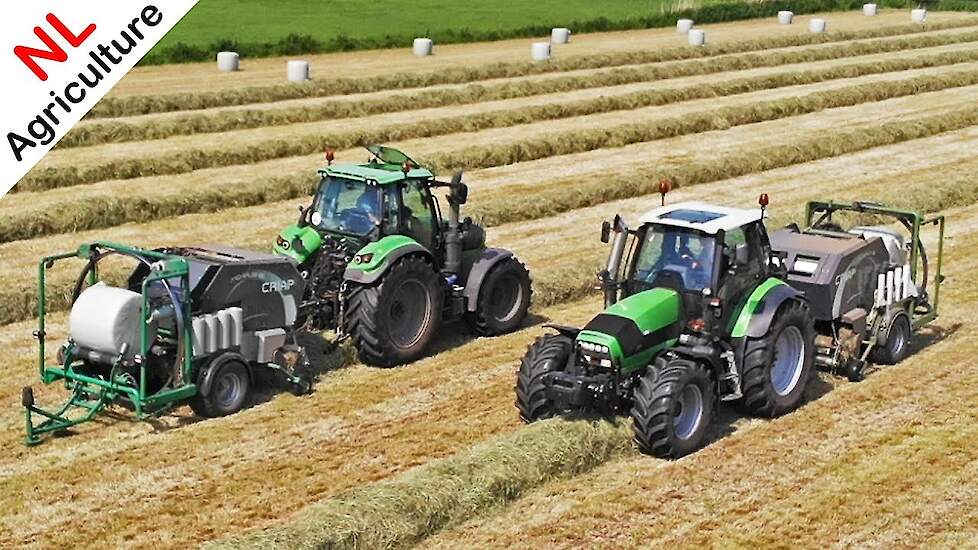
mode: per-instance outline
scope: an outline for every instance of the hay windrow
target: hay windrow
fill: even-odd
[[[347,149],[362,145],[477,131],[656,106],[700,99],[737,95],[788,86],[811,84],[831,80],[973,61],[978,57],[975,51],[960,51],[878,63],[862,63],[811,71],[801,71],[670,89],[646,91],[568,102],[494,111],[327,134],[308,133],[290,140],[276,139],[227,148],[187,149],[170,155],[129,157],[92,165],[35,168],[16,185],[20,191],[37,191],[109,180],[185,173],[200,169],[249,164],[286,157],[312,154],[328,148]],[[599,131],[566,133],[560,136],[558,146],[553,138],[539,138],[526,143],[531,149],[542,143],[559,151],[548,154],[588,151],[597,146],[610,147],[770,120],[825,109],[977,84],[978,77],[974,71],[959,71],[938,75],[852,86],[805,95],[798,98],[763,102]],[[522,146],[496,149],[493,154],[495,164],[473,163],[465,149],[455,152],[453,160],[434,163],[435,168],[470,168],[512,163],[521,160],[519,151],[527,148]],[[0,242],[10,239],[0,232]]]
[[[421,466],[394,479],[377,482],[309,507],[294,522],[252,535],[244,535],[208,545],[212,548],[386,548],[407,545],[420,540],[447,526],[455,525],[513,500],[525,491],[549,480],[583,473],[608,460],[623,455],[631,449],[630,432],[626,423],[613,424],[607,421],[568,421],[557,419],[538,423],[479,445],[466,452]]]
[[[969,107],[945,113],[869,127],[828,132],[778,145],[746,151],[736,151],[713,160],[696,162],[673,170],[629,169],[602,172],[601,180],[591,182],[577,178],[560,178],[537,187],[532,195],[517,198],[503,197],[468,205],[468,212],[487,226],[544,218],[576,209],[654,193],[661,178],[668,178],[678,186],[690,186],[847,154],[882,146],[905,142],[978,125],[978,107]],[[584,296],[589,292],[594,274],[600,267],[601,258],[569,268],[534,274],[534,303],[539,306],[561,303]],[[36,310],[36,293],[32,282],[26,285],[9,284],[0,290],[0,325],[31,318]],[[901,206],[940,209],[956,204],[968,204],[978,199],[978,186],[970,185],[971,174],[962,174],[963,183],[958,192],[947,194],[946,203],[937,204],[923,195],[901,195],[889,200]],[[71,281],[49,284],[48,311],[67,310]],[[230,239],[228,245],[261,248],[275,237],[270,233],[264,242],[255,242]],[[121,281],[126,273],[107,269],[102,274],[114,281]],[[305,179],[297,185],[309,185]]]
[[[527,97],[537,95],[733,71],[902,51],[978,41],[978,33],[912,36],[905,38],[859,42],[818,47],[795,51],[777,51],[720,56],[705,60],[696,60],[657,65],[615,68],[584,76],[567,75],[540,80],[494,84],[472,84],[460,89],[430,90],[381,98],[355,101],[330,101],[311,106],[225,111],[214,113],[192,113],[162,119],[131,122],[108,120],[74,127],[57,146],[62,148],[165,138],[180,135],[189,135],[344,118],[353,118],[400,111]]]
[[[440,84],[457,84],[499,78],[508,78],[564,71],[701,58],[731,53],[740,53],[778,48],[921,33],[978,25],[978,18],[964,17],[952,21],[926,25],[902,25],[855,32],[845,32],[777,37],[712,45],[707,48],[685,47],[654,51],[623,52],[604,55],[570,57],[537,64],[531,62],[499,63],[481,67],[449,69],[426,73],[400,73],[359,79],[341,78],[311,82],[301,85],[258,86],[241,89],[153,96],[109,97],[104,99],[87,115],[91,118],[115,117],[188,110],[306,98],[432,86]]]

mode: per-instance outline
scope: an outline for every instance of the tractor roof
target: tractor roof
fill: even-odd
[[[682,202],[653,209],[645,214],[641,220],[641,224],[650,223],[695,229],[710,234],[715,234],[721,230],[727,231],[761,219],[762,214],[760,209],[743,209],[718,206],[697,202]]]
[[[395,183],[407,179],[429,179],[435,176],[432,172],[423,168],[412,168],[406,175],[402,170],[402,166],[391,164],[375,162],[364,164],[338,164],[321,169],[319,174],[337,177],[353,179],[381,185]]]

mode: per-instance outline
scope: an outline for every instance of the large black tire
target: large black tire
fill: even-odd
[[[476,310],[467,314],[467,320],[477,334],[484,336],[493,336],[508,333],[518,328],[525,318],[530,304],[532,290],[530,276],[526,267],[516,257],[509,257],[496,265],[490,270],[480,288]]]
[[[631,412],[634,438],[641,452],[663,458],[679,458],[696,450],[702,446],[713,416],[715,399],[714,394],[714,384],[707,369],[699,363],[683,359],[674,359],[656,374],[651,370],[641,377],[633,393],[633,405]]]
[[[197,415],[207,418],[213,418],[231,415],[241,410],[250,403],[251,395],[251,379],[247,366],[239,359],[232,357],[222,356],[215,359],[201,375],[201,382],[206,372],[216,369],[213,374],[208,393],[204,395],[199,393],[189,401],[190,407]]]
[[[421,357],[439,327],[442,313],[443,291],[439,277],[428,261],[418,256],[409,256],[394,264],[378,283],[369,286],[355,285],[349,289],[345,317],[345,332],[349,334],[361,360],[375,366],[388,367],[411,362]]]
[[[741,407],[748,413],[762,417],[775,417],[791,411],[800,405],[809,381],[814,371],[815,339],[814,321],[806,304],[796,300],[788,300],[778,311],[765,337],[748,339],[744,354]]]
[[[551,417],[557,412],[552,401],[547,396],[543,380],[544,374],[565,370],[574,342],[564,335],[548,334],[537,338],[524,355],[517,375],[516,394],[516,404],[521,419],[527,423]]]
[[[898,314],[893,320],[887,331],[885,343],[877,346],[870,352],[872,363],[888,365],[894,365],[905,359],[909,352],[912,335],[911,325],[907,316],[903,314]]]

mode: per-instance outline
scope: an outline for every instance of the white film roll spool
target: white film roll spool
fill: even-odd
[[[309,80],[309,62],[302,60],[293,60],[287,62],[287,80],[293,82],[303,82]]]
[[[239,307],[228,308],[232,324],[231,332],[232,336],[231,345],[236,347],[242,345],[243,324],[243,310]]]
[[[553,28],[551,32],[551,44],[565,44],[569,42],[571,31],[566,28]]]
[[[892,270],[891,270],[886,273],[886,305],[891,305],[894,301],[894,274]]]
[[[886,277],[885,273],[878,274],[876,293],[876,305],[877,307],[886,305],[886,297],[885,293]]]
[[[689,45],[694,46],[701,46],[705,45],[706,39],[705,31],[697,29],[691,29],[688,34],[688,41]]]
[[[895,301],[900,301],[905,297],[904,293],[903,284],[904,279],[903,274],[903,267],[897,267],[894,271],[894,291]]]
[[[873,3],[863,4],[863,12],[865,16],[876,16],[878,12],[878,8],[877,4]]]
[[[690,19],[679,19],[677,22],[676,29],[678,33],[688,33],[692,28],[694,24],[694,21]]]
[[[811,33],[824,33],[826,30],[827,24],[825,20],[820,18],[814,18],[809,21],[809,29]]]
[[[927,18],[927,9],[912,9],[911,12],[911,20],[916,23],[925,23]]]
[[[535,61],[542,61],[550,59],[551,55],[551,46],[550,42],[536,42],[531,45],[531,58]]]
[[[433,41],[429,38],[416,38],[413,42],[413,52],[415,56],[423,57],[432,55],[433,49]]]
[[[780,24],[785,25],[790,25],[793,20],[793,12],[789,11],[778,11],[778,20]]]
[[[239,70],[239,54],[235,52],[219,52],[217,55],[217,66],[219,71],[224,72],[233,72]]]

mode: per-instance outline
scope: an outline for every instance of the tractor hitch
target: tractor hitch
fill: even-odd
[[[71,396],[64,405],[56,411],[50,411],[36,406],[32,387],[24,387],[22,391],[22,405],[25,410],[25,425],[26,431],[25,444],[29,446],[39,445],[42,441],[40,436],[46,433],[60,432],[82,423],[88,422],[104,409],[107,404],[114,398],[114,393],[104,387],[93,391],[85,384],[76,382],[73,387]],[[45,419],[35,425],[33,415],[39,415]],[[80,416],[70,417],[70,411],[84,411]]]

